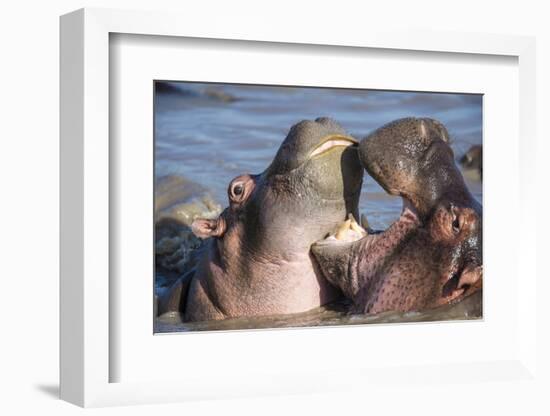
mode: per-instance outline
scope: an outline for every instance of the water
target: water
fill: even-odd
[[[243,173],[260,173],[268,166],[291,126],[300,120],[328,116],[334,118],[351,134],[360,138],[382,125],[395,119],[410,116],[435,118],[443,122],[450,132],[454,152],[457,159],[472,145],[482,143],[482,97],[477,95],[356,90],[187,83],[172,84],[181,89],[182,94],[157,94],[155,119],[156,178],[166,175],[179,175],[197,182],[210,190],[217,201],[225,206],[227,202],[226,189],[231,179]],[[372,227],[384,229],[396,219],[401,207],[400,198],[388,196],[371,178],[365,177],[360,203],[360,212],[367,212]],[[481,200],[481,182],[466,176],[468,185],[476,198]]]
[[[210,210],[213,205],[227,206],[227,187],[232,178],[244,173],[260,173],[269,165],[291,126],[301,120],[327,116],[336,120],[352,135],[361,138],[386,123],[401,117],[431,117],[443,122],[451,134],[451,145],[458,160],[471,146],[482,142],[482,99],[481,95],[309,88],[189,83],[160,84],[164,91],[157,90],[155,97],[155,174],[158,183],[169,175],[189,184],[195,193],[209,193],[213,201],[206,202]],[[360,202],[360,213],[367,213],[372,228],[385,229],[399,216],[401,209],[401,198],[388,196],[370,177],[365,176]],[[269,326],[302,326],[299,322],[315,322],[319,325],[350,320],[329,310],[311,312],[306,318],[273,317],[262,322],[237,320],[233,325],[239,327],[263,327],[267,321]],[[473,195],[482,202],[482,186],[478,176],[467,174],[465,179]],[[159,329],[184,330],[174,317],[163,326],[159,320]],[[171,196],[156,194],[157,199],[175,199]],[[189,207],[189,192],[184,192],[187,198],[185,207]],[[157,283],[166,277],[157,275]]]

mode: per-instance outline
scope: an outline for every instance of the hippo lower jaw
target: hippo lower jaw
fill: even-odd
[[[356,297],[364,284],[366,275],[374,273],[390,252],[396,248],[405,237],[409,230],[417,226],[419,222],[416,212],[404,203],[402,212],[398,220],[393,223],[386,231],[380,232],[372,231],[364,215],[361,219],[362,226],[356,222],[352,215],[325,238],[314,243],[311,247],[311,251],[319,266],[325,278],[335,286],[341,289],[345,296],[352,299]],[[368,264],[369,271],[359,270],[358,265],[359,261]]]
[[[408,199],[403,198],[403,207],[400,217],[384,232],[375,232],[371,230],[364,216],[361,220],[361,226],[356,222],[352,215],[324,239],[313,244],[311,250],[326,278],[333,284],[342,289],[345,295],[353,299],[356,297],[371,275],[377,275],[377,270],[400,244],[407,239],[410,232],[415,229],[422,226],[418,213]],[[435,307],[456,303],[481,289],[483,269],[482,265],[468,264],[464,266],[455,265],[449,270],[441,274],[438,282],[434,282],[438,293],[437,298],[430,306]],[[362,265],[368,264],[368,270],[357,271],[357,265],[361,262],[360,257],[366,258]],[[378,313],[376,306],[367,313]]]

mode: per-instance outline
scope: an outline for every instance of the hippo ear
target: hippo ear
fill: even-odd
[[[427,143],[429,139],[429,135],[427,126],[424,119],[420,119],[419,126],[419,133],[420,137],[423,141]]]
[[[223,217],[221,216],[217,219],[198,219],[194,220],[191,226],[192,233],[199,238],[204,239],[211,237],[222,237],[226,230],[226,223]]]
[[[452,143],[451,142],[450,137],[448,131],[444,125],[435,119],[430,119],[426,118],[420,120],[419,130],[420,136],[425,142],[429,144],[432,138],[438,138],[448,144]]]

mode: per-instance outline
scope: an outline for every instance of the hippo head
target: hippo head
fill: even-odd
[[[302,121],[292,127],[271,164],[263,173],[255,175],[241,175],[231,181],[228,188],[229,207],[216,219],[196,219],[192,226],[194,233],[201,238],[217,237],[220,248],[226,248],[231,252],[244,254],[249,259],[267,262],[289,262],[297,255],[309,255],[309,249],[312,243],[324,237],[351,213],[356,214],[362,182],[362,168],[357,155],[358,142],[350,136],[335,122],[327,118],[319,118],[314,121]]]
[[[351,217],[335,234],[313,245],[312,251],[327,279],[342,289],[363,312],[375,313],[390,310],[399,311],[420,310],[459,300],[481,287],[482,265],[482,214],[480,204],[471,196],[455,163],[447,131],[441,123],[430,119],[405,118],[384,126],[365,138],[360,144],[359,157],[364,168],[389,194],[402,196],[404,207],[400,218],[385,231],[377,233],[361,228]]]
[[[394,121],[373,132],[361,142],[359,155],[362,163],[368,173],[391,195],[397,195],[412,203],[419,215],[423,217],[428,214],[439,201],[446,198],[467,205],[475,203],[467,189],[460,172],[455,165],[453,152],[449,144],[449,135],[446,128],[436,120],[424,118],[406,118]]]

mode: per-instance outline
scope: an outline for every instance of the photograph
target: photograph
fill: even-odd
[[[474,94],[187,82],[160,80],[154,82],[154,137],[155,333],[457,320],[482,319],[482,94]]]

